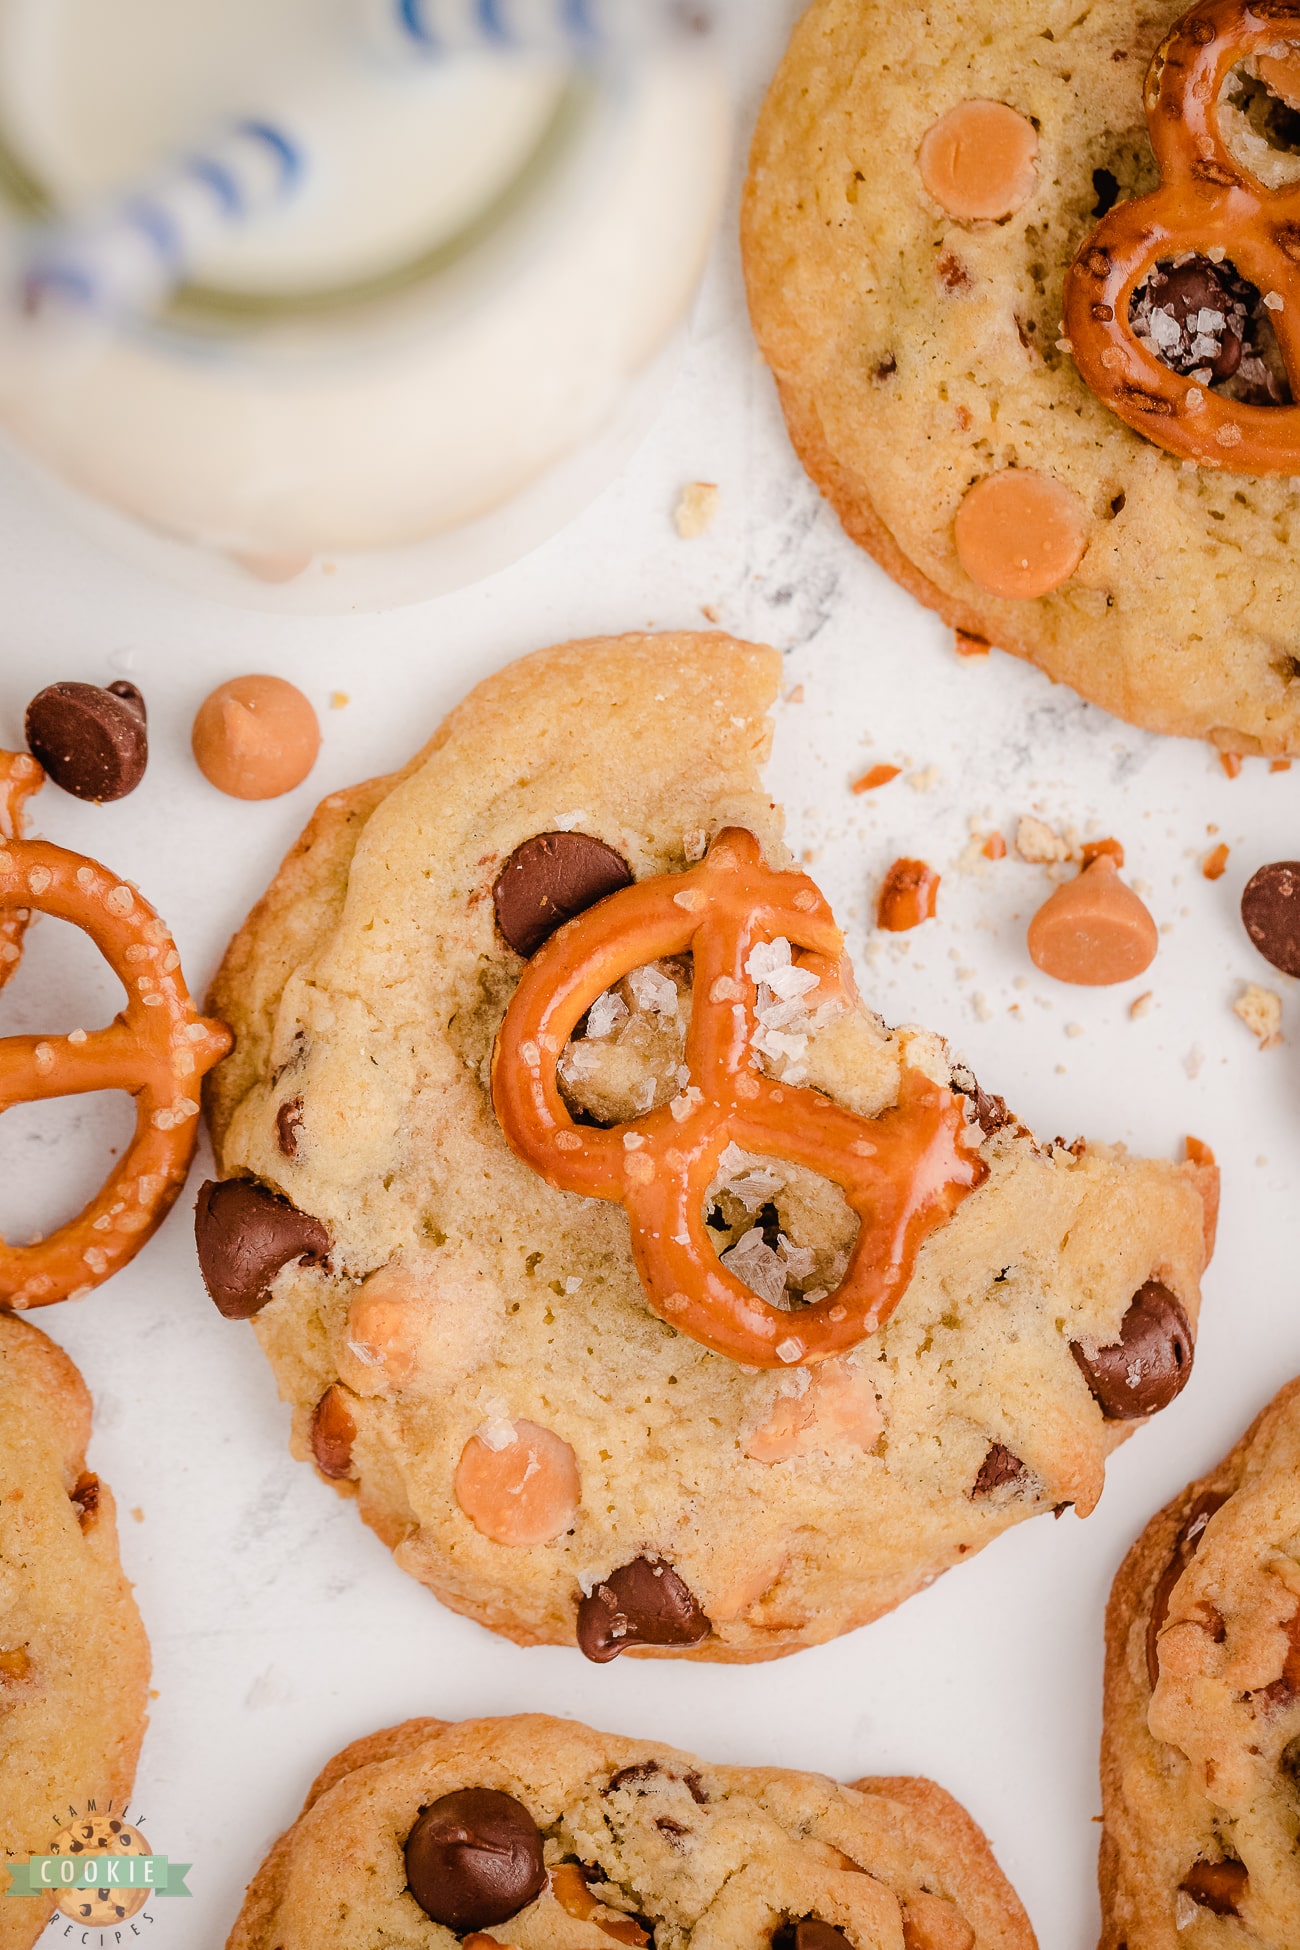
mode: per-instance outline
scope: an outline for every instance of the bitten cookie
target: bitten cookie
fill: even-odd
[[[778,811],[760,786],[780,658],[723,636],[662,636],[580,642],[527,657],[477,688],[403,774],[328,799],[228,952],[215,997],[238,1039],[208,1098],[220,1180],[199,1194],[199,1258],[217,1306],[254,1327],[294,1413],[293,1447],[350,1497],[405,1568],[452,1606],[522,1643],[577,1643],[597,1661],[629,1649],[745,1661],[820,1642],[879,1615],[1018,1520],[1065,1503],[1093,1508],[1109,1450],[1186,1381],[1205,1246],[1202,1172],[1086,1144],[1042,1146],[923,1030],[891,1031],[859,1001],[825,901],[783,848]]]
[[[714,1767],[671,1748],[594,1732],[572,1721],[532,1715],[453,1724],[417,1719],[357,1742],[331,1761],[315,1783],[296,1823],[276,1843],[251,1885],[226,1950],[352,1950],[361,1942],[433,1950],[463,1942],[469,1950],[602,1950],[612,1942],[675,1950],[1033,1950],[1035,1937],[1022,1907],[969,1814],[938,1786],[924,1779],[867,1779],[847,1788],[818,1775],[754,1768]]]
[[[131,1789],[145,1723],[150,1658],[145,1633],[119,1562],[113,1499],[106,1485],[84,1467],[92,1403],[80,1376],[68,1358],[40,1331],[0,1310],[0,1888],[9,1886],[3,1862],[48,1850],[59,1815],[123,1805]],[[0,1898],[0,1950],[27,1950],[41,1934],[53,1908],[52,1898]]]
[[[1107,1613],[1100,1878],[1103,1912],[1102,1950],[1281,1950],[1300,1942],[1300,1563],[1300,1380],[1288,1383],[1224,1460],[1155,1516],[1121,1565]]]
[[[903,585],[957,628],[1026,658],[1117,715],[1156,731],[1208,738],[1226,752],[1290,755],[1300,751],[1300,679],[1292,623],[1299,601],[1297,465],[1266,474],[1265,440],[1292,399],[1278,344],[1297,301],[1290,205],[1248,220],[1224,190],[1296,184],[1295,17],[1285,9],[1200,5],[1188,34],[1209,60],[1239,14],[1256,37],[1283,43],[1278,57],[1240,47],[1210,115],[1170,122],[1164,101],[1152,113],[1168,148],[1181,142],[1194,179],[1161,213],[1162,258],[1130,291],[1107,240],[1088,245],[1099,220],[1159,183],[1144,105],[1146,70],[1184,8],[1170,1],[1105,0],[1082,9],[1058,0],[961,0],[937,10],[916,0],[815,0],[796,29],[757,125],[744,210],[743,237],[751,314],[799,455],[851,534]],[[1063,279],[1081,251],[1079,345],[1063,329]],[[1080,376],[1084,335],[1099,336],[1088,362],[1098,394]]]

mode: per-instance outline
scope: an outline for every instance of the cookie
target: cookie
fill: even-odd
[[[91,1401],[78,1371],[58,1347],[35,1328],[0,1310],[0,1888],[9,1886],[3,1862],[55,1851],[57,1818],[94,1810],[104,1820],[129,1797],[146,1720],[150,1660],[147,1640],[119,1560],[112,1492],[84,1465],[91,1420]],[[36,1897],[5,1900],[0,1894],[1,1950],[28,1950],[45,1929],[54,1901]]]
[[[1225,1459],[1156,1514],[1127,1556],[1115,1580],[1107,1613],[1100,1878],[1104,1922],[1101,1950],[1204,1950],[1204,1946],[1284,1946],[1300,1942],[1300,1879],[1295,1862],[1300,1816],[1300,1577],[1294,1546],[1300,1527],[1300,1380],[1286,1385]]]
[[[572,1721],[532,1715],[452,1724],[418,1719],[355,1743],[326,1765],[295,1824],[276,1843],[250,1886],[226,1950],[349,1950],[359,1942],[487,1950],[504,1943],[521,1950],[608,1950],[611,1942],[674,1950],[998,1950],[1034,1950],[1034,1931],[980,1830],[961,1806],[930,1780],[883,1778],[842,1786],[822,1776],[762,1768],[716,1767],[661,1745],[594,1732]]]
[[[951,626],[1023,657],[1120,717],[1155,731],[1207,738],[1228,753],[1290,755],[1300,751],[1300,675],[1287,622],[1300,599],[1292,534],[1300,507],[1292,465],[1274,474],[1229,471],[1252,446],[1207,444],[1204,462],[1170,452],[1120,417],[1117,387],[1097,396],[1083,379],[1062,325],[1065,274],[1105,213],[1158,184],[1143,101],[1146,69],[1183,9],[1169,1],[1106,0],[1082,10],[1051,0],[962,0],[937,12],[915,0],[814,0],[796,30],[758,121],[744,206],[743,241],[751,314],[799,456],[854,540]],[[1129,350],[1102,347],[1098,361],[1136,361],[1171,387],[1129,386],[1148,411],[1128,415],[1160,438],[1208,400],[1243,398],[1239,420],[1261,419],[1277,361],[1272,309],[1293,271],[1272,236],[1251,256],[1264,291],[1237,278],[1224,239],[1189,202],[1184,235],[1174,229],[1165,267],[1136,289]],[[1219,119],[1224,169],[1293,181],[1300,167],[1277,132],[1293,112],[1249,57],[1233,65]],[[1234,8],[1200,9],[1191,26],[1206,40]],[[1099,283],[1084,334],[1114,311]]]
[[[789,862],[761,775],[780,666],[776,652],[717,636],[632,637],[570,644],[526,658],[479,686],[403,773],[329,798],[230,948],[213,997],[237,1044],[212,1077],[208,1106],[220,1179],[199,1195],[199,1256],[213,1298],[228,1317],[250,1319],[294,1413],[293,1442],[442,1601],[522,1643],[575,1644],[602,1662],[624,1650],[721,1660],[761,1659],[823,1641],[879,1615],[1019,1520],[1066,1504],[1092,1509],[1110,1449],[1178,1391],[1190,1370],[1212,1169],[1140,1160],[1095,1143],[1042,1146],[922,1029],[890,1030],[859,1001],[822,896]],[[528,1025],[561,990],[575,1030]],[[764,907],[744,945],[746,889]]]

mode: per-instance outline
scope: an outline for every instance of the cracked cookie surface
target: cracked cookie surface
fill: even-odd
[[[846,1950],[1035,1950],[1029,1921],[975,1822],[944,1790],[923,1779],[867,1779],[847,1788],[821,1776],[760,1768],[717,1767],[664,1746],[594,1732],[572,1721],[531,1715],[451,1724],[417,1719],[357,1742],[327,1764],[296,1823],[277,1841],[251,1885],[226,1950],[350,1950],[361,1941],[442,1950],[464,1940],[476,1950],[602,1950],[617,1942],[663,1950],[771,1950],[804,1924],[803,1942]],[[468,1809],[471,1848],[475,1794],[514,1799],[516,1822],[535,1829],[546,1878],[516,1891],[524,1900],[498,1924],[454,1931],[431,1917],[412,1892],[412,1884],[438,1909],[439,1883],[414,1861],[407,1841],[426,1810],[453,1795],[458,1814]],[[472,1864],[456,1876],[461,1926],[485,1892]],[[829,1934],[806,1935],[810,1921]]]
[[[761,786],[779,657],[720,635],[603,639],[539,652],[480,685],[402,775],[329,798],[228,952],[213,1001],[238,1038],[207,1096],[224,1195],[262,1200],[267,1227],[289,1241],[245,1307],[294,1414],[293,1447],[350,1497],[406,1569],[453,1607],[522,1643],[575,1643],[602,1659],[623,1646],[700,1659],[763,1659],[823,1641],[881,1614],[1016,1522],[1069,1501],[1086,1513],[1100,1494],[1106,1455],[1135,1423],[1102,1412],[1099,1349],[1122,1353],[1119,1409],[1141,1420],[1161,1391],[1118,1339],[1139,1294],[1154,1280],[1184,1325],[1168,1346],[1189,1353],[1205,1245],[1199,1172],[1090,1145],[1039,1147],[924,1030],[891,1031],[827,968],[812,986],[774,942],[760,972],[761,1064],[869,1118],[895,1104],[906,1065],[959,1092],[987,1177],[925,1241],[896,1312],[848,1355],[791,1371],[755,1371],[706,1348],[649,1310],[621,1207],[554,1189],[509,1150],[493,1111],[487,1076],[497,1029],[525,965],[499,932],[492,894],[506,863],[540,834],[584,835],[617,854],[636,879],[686,868],[728,824],[754,832],[771,866],[787,865],[778,812]],[[729,1269],[772,1304],[796,1309],[836,1285],[856,1220],[827,1180],[732,1146],[710,1195],[709,1226]],[[563,1055],[559,1077],[574,1115],[614,1122],[696,1088],[680,1076],[691,969],[668,956],[606,990]],[[211,1233],[227,1253],[250,1235],[234,1209]]]
[[[1288,1383],[1219,1466],[1187,1488],[1154,1517],[1120,1568],[1109,1604],[1102,1763],[1104,1821],[1100,1871],[1104,1918],[1101,1950],[1285,1950],[1300,1939],[1300,1380]]]
[[[1062,279],[1076,249],[1115,200],[1146,193],[1157,182],[1142,101],[1146,67],[1183,6],[1108,0],[1081,10],[1052,0],[964,0],[942,9],[869,0],[815,0],[798,26],[757,125],[745,202],[744,246],[751,312],[799,456],[850,532],[903,585],[957,628],[1030,660],[1119,716],[1156,731],[1208,738],[1225,751],[1287,756],[1300,751],[1300,678],[1290,626],[1300,595],[1294,544],[1300,501],[1292,478],[1239,476],[1182,463],[1121,423],[1086,387],[1062,338]],[[995,595],[962,567],[955,521],[969,489],[1009,473],[1064,489],[1078,534],[1056,566],[1067,578],[1043,595]],[[963,104],[1004,104],[1036,132],[1036,155],[1024,200],[999,220],[950,216],[926,188],[920,161],[926,135]],[[1222,115],[1232,141],[1250,141],[1244,164],[1267,180],[1271,166],[1296,175],[1295,114],[1284,129],[1286,148],[1270,147],[1252,104],[1264,85],[1245,75]],[[1216,385],[1236,285],[1192,314],[1220,334],[1186,341]],[[1185,302],[1160,318],[1178,343]]]
[[[6,1886],[5,1857],[21,1859],[48,1848],[58,1814],[124,1802],[131,1789],[145,1724],[150,1657],[147,1640],[118,1557],[115,1511],[110,1490],[85,1467],[92,1404],[81,1377],[67,1356],[40,1331],[0,1310],[0,1887]],[[27,1950],[41,1934],[52,1910],[52,1899],[0,1899],[0,1950]]]

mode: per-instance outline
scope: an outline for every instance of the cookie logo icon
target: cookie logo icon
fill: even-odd
[[[63,1858],[89,1856],[106,1858],[105,1875],[111,1874],[109,1865],[118,1858],[148,1856],[153,1852],[139,1830],[116,1816],[85,1815],[60,1830],[50,1845],[49,1854]],[[94,1886],[62,1888],[55,1909],[70,1920],[104,1930],[136,1915],[148,1900],[152,1889],[106,1880]]]

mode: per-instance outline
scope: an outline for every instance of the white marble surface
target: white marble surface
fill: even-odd
[[[1243,880],[1263,860],[1292,854],[1299,772],[1275,777],[1258,761],[1230,782],[1207,748],[1142,736],[1004,656],[959,663],[946,632],[849,545],[795,464],[746,327],[732,229],[724,235],[660,422],[618,482],[550,545],[484,585],[378,618],[278,618],[217,608],[143,580],[69,531],[9,463],[0,463],[0,743],[19,744],[26,699],[52,679],[133,677],[149,699],[152,757],[144,787],[116,807],[86,808],[48,788],[36,808],[41,829],[135,877],[172,924],[197,991],[319,795],[400,761],[477,678],[530,648],[582,633],[702,625],[705,604],[729,630],[777,643],[804,700],[781,708],[771,781],[851,935],[868,999],[891,1019],[933,1023],[1042,1135],[1086,1133],[1174,1156],[1188,1130],[1213,1143],[1224,1167],[1224,1223],[1206,1294],[1196,1373],[1184,1397],[1117,1455],[1097,1514],[1029,1523],[874,1627],[774,1666],[745,1669],[622,1661],[598,1670],[572,1650],[518,1650],[441,1609],[286,1448],[287,1417],[250,1331],[220,1320],[203,1294],[192,1255],[192,1189],[140,1260],[89,1299],[38,1316],[81,1365],[98,1402],[92,1461],[116,1490],[123,1550],[154,1645],[156,1695],[135,1799],[156,1849],[194,1862],[192,1903],[151,1903],[147,1939],[166,1950],[217,1950],[246,1881],[322,1761],[348,1739],[414,1713],[458,1716],[542,1707],[736,1761],[934,1775],[960,1796],[988,1830],[1048,1950],[1093,1946],[1102,1606],[1117,1562],[1148,1514],[1222,1451],[1300,1360],[1295,1281],[1296,995],[1255,956],[1236,915]],[[1150,978],[1116,991],[1067,991],[1036,975],[1024,950],[1024,923],[1049,888],[1043,870],[1009,860],[975,876],[956,871],[974,815],[1009,832],[1029,812],[1120,837],[1164,933]],[[252,668],[293,678],[320,706],[326,741],[312,780],[286,800],[247,806],[218,797],[191,766],[187,737],[194,707],[216,682]],[[97,1181],[114,1121],[95,1102],[8,1115],[0,1136],[0,1231],[51,1224]],[[65,1027],[111,1013],[111,981],[49,921],[0,1009],[0,1030]],[[937,921],[874,947],[865,931],[880,870],[903,850],[944,870]],[[1284,992],[1288,1042],[1263,1054],[1229,1008],[1249,978]],[[697,477],[721,484],[720,518],[705,540],[681,542],[669,517],[679,485]],[[936,772],[929,787],[850,797],[848,781],[878,759]],[[1227,875],[1209,884],[1197,861],[1219,836],[1232,847]],[[756,73],[770,57],[780,4],[745,51]],[[1151,988],[1151,1013],[1130,1021],[1129,1001]]]

